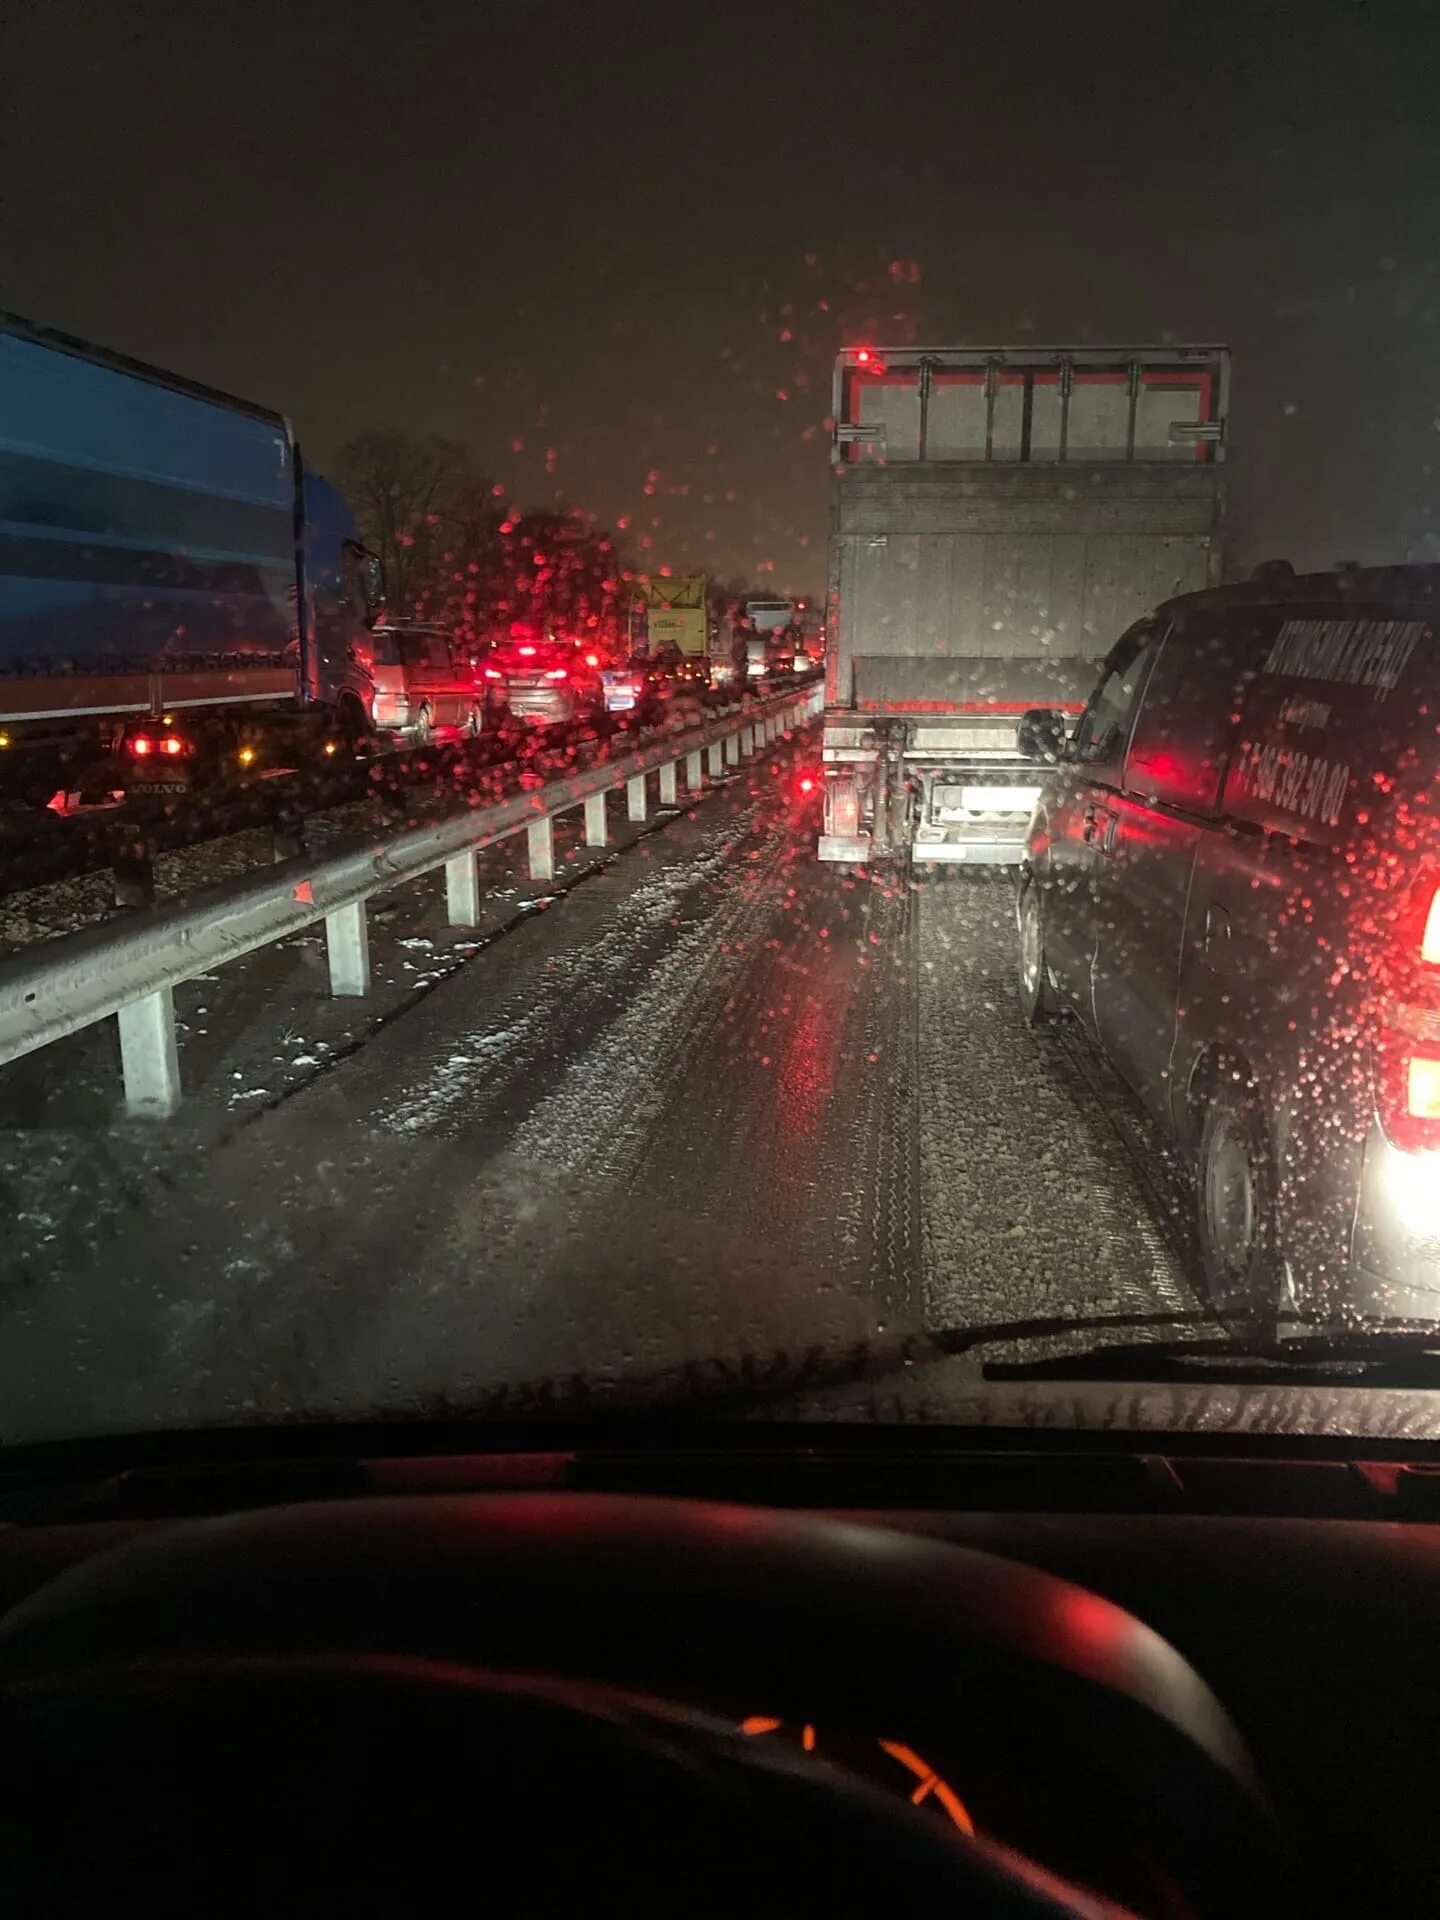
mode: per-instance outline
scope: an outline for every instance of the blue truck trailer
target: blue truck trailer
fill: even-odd
[[[350,751],[369,733],[373,711],[368,638],[379,610],[380,576],[339,493],[305,465],[287,419],[276,413],[17,318],[0,314],[0,795],[43,805],[74,793],[177,789],[242,779]]]

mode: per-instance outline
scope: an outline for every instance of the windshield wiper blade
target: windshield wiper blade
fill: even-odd
[[[1313,1332],[1253,1345],[1236,1338],[1116,1343],[1036,1360],[987,1362],[981,1369],[985,1380],[1087,1380],[1145,1383],[1316,1385],[1415,1388],[1440,1388],[1440,1327],[1359,1334]]]

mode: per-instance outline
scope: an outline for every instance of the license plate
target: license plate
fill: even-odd
[[[612,711],[623,711],[632,709],[635,705],[635,696],[631,694],[623,695],[613,694],[608,697],[607,704]]]

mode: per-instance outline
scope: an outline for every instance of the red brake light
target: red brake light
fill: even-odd
[[[497,681],[504,679],[501,671],[492,667],[486,667],[484,670],[484,678]]]
[[[591,653],[585,656],[585,664],[590,667],[598,667],[600,663],[599,656],[595,654]]]
[[[517,650],[520,655],[524,657],[533,657],[537,651],[536,647],[532,645],[521,645]]]
[[[856,351],[856,359],[859,364],[868,364],[871,357],[869,349],[861,348]]]
[[[1394,928],[1392,981],[1379,1044],[1379,1084],[1381,1117],[1388,1137],[1404,1152],[1440,1151],[1440,880],[1431,873],[1423,877]]]
[[[564,680],[568,677],[566,668],[556,668],[547,670],[544,677],[548,680]]]
[[[162,753],[175,757],[184,751],[184,743],[177,737],[171,735],[163,738],[160,743]]]
[[[154,741],[147,735],[135,735],[130,737],[127,743],[129,750],[133,755],[141,757],[148,756],[154,749]]]

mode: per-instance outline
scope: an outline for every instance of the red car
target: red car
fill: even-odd
[[[480,737],[499,703],[459,649],[440,627],[418,624],[377,626],[372,635],[373,721],[378,732],[397,735],[421,745],[432,738]]]

